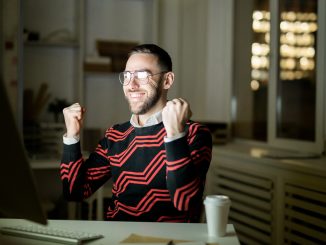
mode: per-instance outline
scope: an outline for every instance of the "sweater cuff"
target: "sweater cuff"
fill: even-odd
[[[175,161],[185,157],[188,157],[190,153],[189,150],[189,148],[186,135],[183,137],[179,138],[170,142],[165,142],[165,146],[167,159],[168,163],[170,161]]]
[[[69,160],[69,161],[79,159],[81,156],[81,147],[80,142],[79,142],[70,145],[64,144],[63,149],[63,158]]]

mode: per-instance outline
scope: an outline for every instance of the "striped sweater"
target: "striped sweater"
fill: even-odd
[[[153,126],[138,128],[134,127],[128,122],[111,127],[106,131],[105,136],[99,143],[95,151],[85,161],[82,156],[79,143],[71,145],[64,145],[63,155],[60,170],[64,196],[69,200],[80,201],[90,196],[110,178],[113,180],[112,199],[106,212],[107,220],[136,221],[181,222],[198,222],[201,210],[203,193],[206,175],[211,160],[212,140],[209,129],[202,125],[191,121],[186,124],[186,136],[168,143],[164,142],[166,132],[162,122]]]

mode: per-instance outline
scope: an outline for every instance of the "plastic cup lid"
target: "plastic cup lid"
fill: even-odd
[[[230,200],[228,196],[222,195],[210,195],[206,196],[206,197],[204,201],[205,204],[211,204],[220,205],[229,204],[230,202]]]

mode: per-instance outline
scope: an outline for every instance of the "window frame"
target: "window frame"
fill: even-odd
[[[277,138],[277,85],[279,77],[279,62],[280,18],[280,8],[279,4],[280,0],[270,0],[270,11],[271,15],[270,22],[270,66],[269,75],[270,73],[268,88],[268,103],[267,108],[268,112],[267,139],[267,144],[274,147],[285,149],[318,154],[322,154],[324,151],[324,124],[323,126],[324,118],[324,96],[326,95],[323,81],[326,81],[326,49],[325,45],[326,35],[326,1],[318,0],[317,11],[318,18],[317,21],[318,27],[317,44],[318,52],[316,52],[316,59],[317,63],[316,70],[316,95],[315,142],[310,142],[306,141],[281,138]]]

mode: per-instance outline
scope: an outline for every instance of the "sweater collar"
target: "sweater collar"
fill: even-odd
[[[162,111],[160,111],[155,113],[148,118],[143,126],[141,126],[138,124],[138,120],[137,115],[133,114],[132,115],[130,121],[131,125],[138,128],[152,126],[158,124],[162,122]]]

